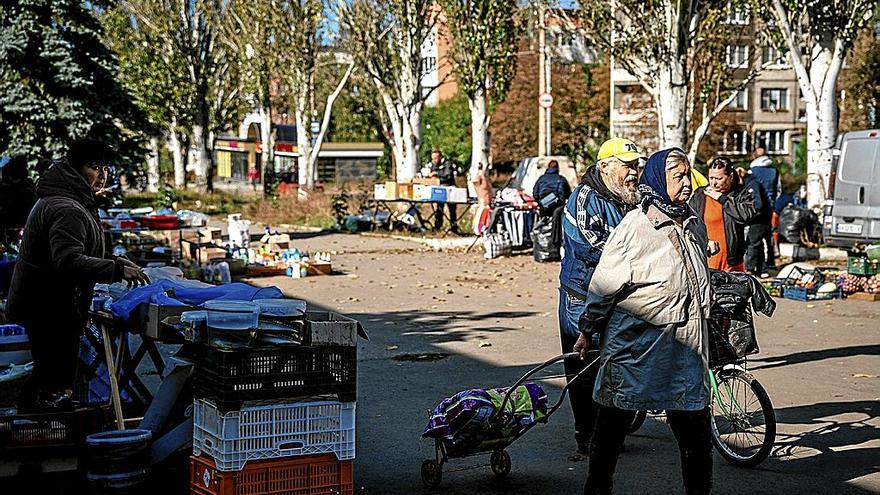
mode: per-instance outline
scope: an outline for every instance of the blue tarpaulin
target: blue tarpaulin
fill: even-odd
[[[215,286],[197,287],[169,280],[159,280],[146,286],[133,289],[110,305],[110,309],[115,317],[127,320],[135,309],[142,303],[153,303],[165,305],[189,305],[196,306],[210,300],[238,300],[251,301],[255,299],[271,299],[284,297],[282,291],[275,286],[259,288],[240,282]],[[173,288],[174,297],[170,297],[165,292]]]

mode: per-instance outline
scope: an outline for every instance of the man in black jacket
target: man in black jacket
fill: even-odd
[[[731,161],[724,157],[719,157],[710,162],[708,178],[710,185],[694,192],[689,201],[690,206],[706,223],[710,244],[717,243],[716,249],[709,250],[718,254],[709,257],[709,267],[725,271],[744,271],[743,263],[747,245],[745,234],[745,227],[756,220],[760,213],[755,201],[756,192],[753,187],[743,185]],[[717,210],[720,203],[721,218],[714,217],[713,212]],[[709,201],[713,202],[711,208],[706,205]]]
[[[79,341],[87,320],[95,283],[107,283],[126,280],[135,285],[150,283],[140,268],[124,258],[104,259],[105,250],[103,231],[97,216],[95,192],[103,187],[107,168],[114,153],[103,143],[81,139],[70,146],[66,160],[57,161],[48,169],[37,184],[37,202],[29,214],[22,239],[21,252],[14,271],[8,298],[8,315],[11,322],[20,323],[26,330],[30,341],[34,367],[33,374],[19,401],[20,412],[62,410],[72,407],[69,392],[75,377]]]
[[[456,186],[455,177],[460,173],[457,166],[445,158],[439,149],[434,149],[431,153],[431,160],[430,167],[431,177],[438,177],[441,186]],[[457,209],[455,204],[450,203],[446,203],[449,212],[452,232],[458,234],[459,230],[457,222]],[[439,231],[442,228],[444,220],[444,204],[436,204],[434,229]]]

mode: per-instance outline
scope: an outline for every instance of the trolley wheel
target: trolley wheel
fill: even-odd
[[[499,451],[495,451],[491,454],[490,461],[492,470],[496,477],[500,479],[505,477],[510,473],[511,467],[511,460],[509,454],[504,450]]]
[[[636,432],[640,429],[643,424],[645,420],[647,415],[647,411],[643,410],[639,410],[634,417],[633,420],[629,426],[627,433],[632,434]]]
[[[436,487],[440,485],[442,477],[442,468],[441,464],[434,460],[426,460],[422,462],[421,471],[421,478],[425,487]]]

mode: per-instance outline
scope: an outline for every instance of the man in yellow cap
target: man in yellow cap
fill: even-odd
[[[580,334],[578,324],[585,307],[587,292],[593,272],[601,256],[605,243],[611,232],[620,222],[625,214],[637,206],[641,198],[637,188],[639,162],[646,157],[632,141],[620,138],[613,138],[604,142],[598,152],[596,165],[588,169],[566,203],[563,221],[563,238],[564,254],[561,265],[558,314],[562,349],[565,354],[571,352]],[[570,386],[569,395],[575,421],[575,439],[577,443],[577,453],[585,457],[588,451],[596,409],[592,400],[592,392],[595,375],[595,368]],[[565,361],[565,371],[569,380],[584,368],[586,362],[575,358]],[[598,349],[599,345],[592,345],[591,349]]]

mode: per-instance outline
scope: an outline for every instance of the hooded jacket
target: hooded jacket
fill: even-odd
[[[30,325],[56,325],[60,327],[83,324],[86,319],[95,283],[108,283],[121,280],[123,265],[121,261],[104,259],[104,239],[97,213],[94,194],[84,177],[76,170],[64,162],[56,162],[46,172],[36,186],[38,200],[28,216],[23,235],[20,256],[15,267],[9,293],[8,310],[10,320],[23,323],[26,329]]]
[[[773,205],[781,192],[781,180],[779,172],[772,166],[772,160],[766,156],[762,156],[757,158],[750,163],[749,175],[762,185],[764,195],[764,199],[768,205]]]
[[[614,228],[619,224],[626,212],[632,209],[617,200],[604,183],[598,168],[594,166],[587,170],[582,180],[569,197],[565,207],[563,219],[563,236],[564,256],[561,263],[560,284],[567,293],[579,299],[585,300],[593,271],[598,263],[606,241]]]

